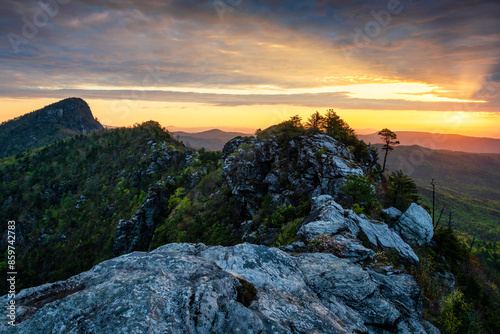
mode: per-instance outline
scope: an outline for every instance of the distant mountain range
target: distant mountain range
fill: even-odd
[[[458,151],[472,153],[500,153],[500,139],[475,137],[452,134],[441,134],[425,132],[399,131],[395,131],[400,144],[407,146],[416,145],[437,150],[443,150]],[[377,132],[367,135],[358,135],[358,138],[363,140],[367,143],[377,144],[382,143],[379,136]]]
[[[44,146],[56,140],[63,139],[78,134],[103,129],[103,127],[94,117],[87,103],[83,100],[79,98],[68,98],[32,112],[3,123],[0,126],[0,158],[20,153],[35,148]]]
[[[369,135],[375,133],[379,132],[378,131],[377,129],[369,128],[366,128],[362,129],[356,129],[354,130],[356,135],[358,136],[361,135]]]
[[[407,146],[416,145],[437,150],[446,150],[473,153],[500,153],[500,139],[475,137],[452,134],[438,134],[426,132],[398,131],[397,134],[401,145]],[[196,149],[204,148],[211,151],[221,150],[226,142],[235,137],[240,136],[253,136],[253,134],[240,132],[228,132],[216,129],[200,132],[174,131],[170,130],[172,135],[177,138],[185,144]],[[377,132],[368,134],[365,134],[374,130],[373,129],[365,129],[361,130],[356,130],[358,138],[363,140],[367,143],[378,144],[382,143]]]
[[[238,132],[227,132],[217,129],[210,130],[196,133],[189,133],[181,131],[171,132],[174,137],[186,145],[196,149],[205,148],[206,150],[213,151],[222,150],[225,143],[234,138],[240,136],[244,137],[247,136],[252,136],[251,134],[247,134]]]

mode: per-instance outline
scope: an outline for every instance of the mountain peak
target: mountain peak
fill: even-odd
[[[34,112],[39,120],[54,122],[54,121],[61,122],[69,129],[80,132],[86,132],[101,129],[104,127],[97,121],[95,119],[89,106],[82,98],[72,97],[57,102],[43,108]]]
[[[49,144],[51,142],[62,139],[80,133],[103,129],[103,126],[95,119],[89,106],[83,99],[76,97],[72,97],[54,103],[45,107],[3,123],[0,126],[0,141],[3,145],[0,148],[0,157],[4,157]]]
[[[86,101],[81,98],[77,97],[71,97],[59,101],[52,104],[43,108],[42,110],[53,107],[69,108],[68,111],[72,112],[77,111],[81,111],[88,112],[92,113],[89,106]],[[75,107],[78,107],[82,109],[75,109]]]

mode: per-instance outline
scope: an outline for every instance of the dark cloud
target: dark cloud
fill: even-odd
[[[0,18],[0,66],[2,82],[8,82],[10,95],[41,93],[35,87],[77,88],[83,86],[142,86],[151,69],[162,75],[146,84],[150,86],[218,87],[271,85],[286,88],[311,87],[362,82],[364,74],[394,80],[427,83],[442,87],[455,97],[467,98],[473,95],[484,75],[499,72],[498,61],[500,57],[500,4],[496,1],[414,1],[406,0],[350,1],[295,1],[225,0],[215,1],[107,0],[58,0],[43,0],[52,5],[53,12],[44,23],[39,0],[16,1],[3,0]],[[204,96],[208,103],[225,105],[257,103],[255,97]],[[343,96],[339,99],[354,108],[361,104],[366,108],[380,108],[380,101],[358,100]],[[293,105],[303,98],[303,105],[315,104],[310,96],[285,96]],[[391,110],[393,103],[408,104],[417,109],[423,108],[414,102],[386,101],[384,107]],[[387,16],[388,5],[395,2],[399,4],[397,12]],[[493,105],[497,96],[492,94],[489,98]],[[26,35],[34,24],[36,32]],[[282,103],[284,96],[272,96]],[[262,101],[273,103],[268,95]]]

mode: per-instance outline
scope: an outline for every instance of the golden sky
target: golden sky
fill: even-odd
[[[296,114],[306,118],[313,112],[332,108],[355,129],[382,129],[438,132],[500,138],[500,22],[500,4],[493,1],[356,1],[347,3],[339,1],[204,1],[106,1],[62,1],[49,8],[41,6],[38,1],[17,2],[9,0],[1,4],[0,27],[3,32],[0,49],[0,121],[4,121],[68,97],[77,96],[86,100],[97,118],[105,125],[124,126],[153,119],[165,126],[172,125],[181,128],[219,128],[249,132],[275,124]]]

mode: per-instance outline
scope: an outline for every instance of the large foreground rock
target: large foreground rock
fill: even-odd
[[[411,276],[403,274],[389,276],[368,270],[346,259],[340,259],[331,254],[305,253],[292,256],[275,248],[246,244],[229,247],[208,247],[202,244],[168,244],[150,253],[136,252],[103,262],[89,271],[63,281],[20,291],[16,297],[18,326],[0,325],[1,333],[163,333],[361,333],[426,333],[424,327],[434,329],[423,321],[418,287]],[[7,296],[2,296],[0,303],[7,305]],[[4,320],[6,309],[2,308],[1,315]]]
[[[405,213],[401,216],[394,226],[395,229],[407,243],[422,245],[430,242],[433,236],[433,228],[432,219],[428,212],[422,207],[413,202]]]

